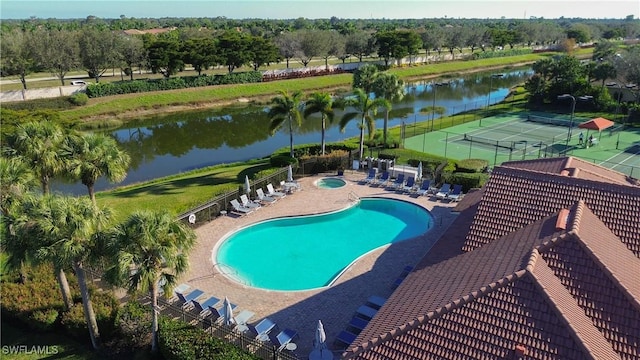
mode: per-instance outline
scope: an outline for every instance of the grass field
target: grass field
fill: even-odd
[[[427,150],[431,153],[455,159],[478,158],[488,160],[490,165],[498,165],[505,161],[560,156],[565,153],[617,171],[636,178],[640,178],[640,128],[630,128],[613,132],[607,129],[600,133],[576,128],[572,129],[572,137],[567,141],[569,127],[557,126],[525,121],[527,113],[514,113],[473,120],[466,123],[419,135],[405,138],[405,148],[420,151]],[[599,141],[596,145],[589,147],[579,144],[579,132],[584,134],[585,141],[591,134]],[[577,125],[582,119],[574,119]],[[480,141],[469,141],[470,137]]]

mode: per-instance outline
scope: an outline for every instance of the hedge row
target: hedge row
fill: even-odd
[[[503,57],[512,56],[525,55],[533,53],[533,49],[508,49],[500,51],[492,51],[476,52],[472,54],[471,58],[472,60],[483,59]]]
[[[225,342],[210,335],[201,329],[181,321],[161,317],[159,324],[159,346],[162,356],[167,360],[189,360],[193,359],[204,360],[214,359],[237,360],[257,360],[261,358],[243,351],[232,344]]]
[[[141,80],[89,84],[86,90],[86,94],[91,98],[124,94],[168,90],[228,84],[254,83],[261,82],[262,78],[261,72],[255,71],[249,72],[233,73],[222,75],[208,75],[181,77]]]

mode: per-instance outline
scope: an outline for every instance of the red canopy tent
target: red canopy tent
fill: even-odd
[[[587,137],[590,130],[596,130],[599,132],[598,139],[600,138],[600,133],[601,131],[614,125],[615,124],[613,121],[600,117],[587,121],[582,123],[577,126],[583,129],[587,129]]]

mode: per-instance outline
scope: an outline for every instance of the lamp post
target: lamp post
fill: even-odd
[[[570,123],[567,135],[566,145],[566,149],[564,150],[568,149],[570,139],[571,139],[572,134],[573,120],[575,109],[576,102],[576,98],[573,96],[569,94],[562,94],[564,95],[559,95],[558,94],[557,99],[562,100],[567,99],[571,99],[572,101],[571,115],[570,119]]]
[[[500,78],[504,76],[504,74],[492,74],[490,77],[490,84],[488,96],[487,105],[487,111],[490,105],[490,101],[492,88],[492,82],[493,78]],[[481,121],[482,123],[482,118],[480,118],[479,126],[481,127],[482,126]]]
[[[433,98],[432,111],[431,128],[431,132],[433,131],[433,127],[435,114],[435,107],[436,99],[437,87],[442,86],[446,86],[450,84],[447,82],[435,82],[432,84],[433,90]]]

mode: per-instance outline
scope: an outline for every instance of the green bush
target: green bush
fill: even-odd
[[[349,153],[344,150],[334,150],[324,155],[310,156],[304,156],[300,159],[303,164],[305,163],[305,160],[314,160],[310,169],[305,167],[303,172],[314,174],[340,169],[344,170],[348,165],[349,157]]]
[[[452,184],[459,184],[463,186],[463,190],[465,193],[474,188],[480,188],[487,182],[489,178],[489,174],[479,173],[459,173],[443,173],[441,181]]]
[[[134,301],[128,303],[118,311],[116,322],[118,333],[125,346],[133,348],[142,348],[150,344],[151,336],[151,328],[152,316],[150,307],[146,306]]]
[[[487,160],[481,159],[466,159],[457,161],[456,168],[456,172],[471,173],[479,173],[484,172],[487,168],[489,164]]]
[[[294,146],[294,157],[298,158],[319,155],[321,154],[321,145],[316,143],[317,144],[302,144]],[[346,142],[340,142],[338,143],[329,143],[325,144],[325,152],[328,153],[335,150],[342,150],[350,152],[351,151],[357,150],[359,145],[357,144]],[[289,156],[290,152],[290,147],[286,146],[276,150],[272,155],[273,156],[284,155]]]
[[[111,293],[90,290],[91,301],[96,318],[101,337],[105,339],[113,337],[115,328],[115,321],[118,311],[118,302]],[[62,313],[61,320],[61,324],[66,331],[72,336],[83,340],[88,339],[89,333],[84,314],[84,309],[82,303],[77,303],[68,311]]]
[[[161,317],[159,325],[160,329],[159,334],[159,346],[161,354],[166,360],[189,360],[193,359],[204,360],[214,359],[237,360],[258,360],[258,357],[243,351],[232,344],[216,338],[208,334],[202,330],[184,322]]]
[[[68,98],[69,102],[74,105],[77,106],[83,106],[87,104],[89,99],[86,93],[76,93]]]
[[[50,309],[36,310],[29,314],[29,319],[28,323],[30,327],[40,331],[49,331],[54,329],[57,320],[59,316],[59,311],[52,308],[48,308]]]
[[[17,110],[15,111],[22,110],[36,111],[49,110],[66,110],[71,109],[74,107],[70,100],[70,96],[63,96],[65,97],[46,98],[40,99],[36,99],[14,102],[2,103],[3,113],[5,109]]]
[[[270,164],[275,167],[282,167],[290,165],[296,165],[298,161],[296,158],[293,158],[288,155],[272,155],[270,159]]]
[[[262,73],[258,71],[251,71],[247,72],[235,73],[220,75],[215,75],[209,76],[205,75],[142,80],[112,82],[108,83],[101,83],[89,84],[86,90],[88,97],[92,98],[122,94],[181,89],[188,88],[229,84],[256,83],[262,81]]]

